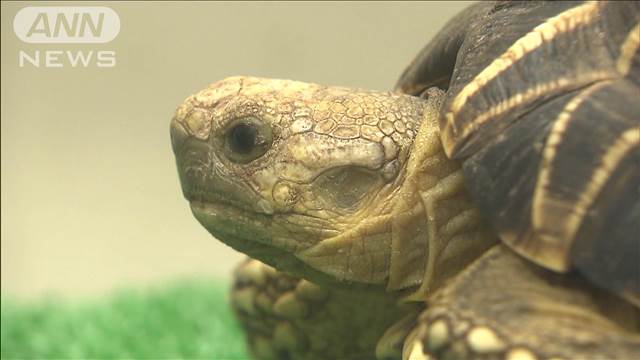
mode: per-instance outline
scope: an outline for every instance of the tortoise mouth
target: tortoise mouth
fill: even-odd
[[[234,244],[247,243],[258,243],[266,245],[271,245],[273,241],[267,230],[270,226],[273,220],[273,216],[255,212],[255,211],[235,202],[224,200],[217,196],[209,193],[201,193],[195,192],[188,197],[191,210],[193,214],[201,225],[207,229],[213,236],[235,248],[239,246]]]
[[[190,207],[193,214],[200,223],[216,238],[237,250],[244,252],[253,257],[261,258],[253,255],[251,249],[258,245],[269,247],[292,254],[302,251],[322,241],[328,236],[333,236],[337,231],[328,223],[315,218],[293,213],[283,213],[267,214],[254,211],[246,206],[220,199],[217,195],[207,194],[190,200]]]
[[[256,210],[248,206],[243,202],[227,196],[221,196],[221,195],[203,188],[195,186],[188,186],[184,192],[184,197],[190,202],[193,211],[194,206],[199,209],[202,209],[206,207],[215,207],[227,209],[232,212],[234,211],[253,212]],[[255,215],[266,215],[268,214],[259,212]]]

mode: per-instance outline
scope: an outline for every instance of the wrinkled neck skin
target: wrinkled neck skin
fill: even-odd
[[[465,190],[459,164],[446,158],[440,145],[437,116],[442,98],[441,90],[430,90],[426,99],[393,93],[330,87],[284,80],[234,77],[216,83],[188,98],[178,109],[171,123],[171,137],[183,191],[197,220],[215,237],[236,249],[277,268],[322,284],[379,288],[421,296],[431,291],[478,255],[486,247],[486,233]]]

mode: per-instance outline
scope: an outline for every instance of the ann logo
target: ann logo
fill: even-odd
[[[40,12],[36,17],[26,36],[28,38],[41,34],[48,38],[60,38],[65,36],[69,38],[78,37],[84,38],[86,34],[90,31],[92,36],[97,37],[102,33],[102,28],[104,21],[104,13],[98,13],[98,19],[94,20],[91,13],[74,13],[72,19],[68,19],[65,13],[57,13],[52,26],[48,14],[44,12]]]
[[[120,31],[120,20],[118,16],[112,9],[105,7],[27,7],[20,10],[14,18],[14,31],[21,40],[28,43],[105,43],[114,39]]]

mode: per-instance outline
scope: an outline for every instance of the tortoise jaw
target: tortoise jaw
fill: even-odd
[[[269,227],[271,216],[247,211],[244,209],[228,203],[211,201],[191,200],[190,207],[193,214],[201,225],[207,229],[213,236],[235,248],[241,243],[260,243],[266,245],[271,245],[273,241],[266,230]]]
[[[231,209],[236,209],[248,213],[254,213],[258,216],[271,217],[274,215],[274,210],[272,205],[268,202],[260,198],[255,201],[248,203],[232,197],[226,196],[214,191],[209,191],[208,189],[200,187],[186,185],[183,190],[184,197],[189,201],[193,210],[195,204],[199,204],[195,207],[201,208],[205,205],[214,206],[219,206],[220,208],[227,207]],[[248,204],[253,204],[252,206]]]
[[[299,215],[277,213],[272,215],[262,214],[222,202],[211,202],[196,200],[190,200],[190,207],[194,216],[203,227],[217,239],[237,250],[271,265],[291,271],[296,269],[288,269],[286,263],[290,262],[290,258],[297,258],[296,254],[321,242],[325,238],[334,236],[339,233],[331,225],[320,220]],[[301,228],[301,224],[307,225]]]

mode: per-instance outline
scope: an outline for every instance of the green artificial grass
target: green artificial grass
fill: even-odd
[[[229,308],[226,297],[228,287],[205,280],[184,280],[167,286],[143,290],[126,290],[98,300],[71,301],[56,299],[48,299],[26,302],[3,296],[1,304],[0,357],[4,359],[211,359],[248,359],[242,333]]]

